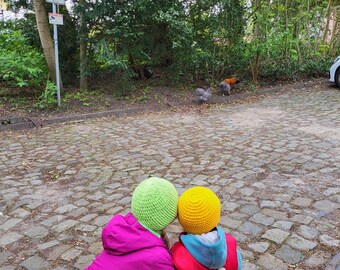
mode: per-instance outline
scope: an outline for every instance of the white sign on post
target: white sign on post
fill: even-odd
[[[63,15],[57,13],[57,5],[65,5],[65,0],[46,0],[47,2],[52,3],[53,13],[49,13],[49,23],[54,25],[53,26],[54,41],[55,55],[56,76],[57,91],[58,107],[59,109],[61,106],[60,85],[60,81],[59,74],[60,76],[59,69],[59,58],[58,41],[57,26],[59,25],[63,25]]]
[[[63,25],[63,16],[62,14],[54,13],[48,13],[49,15],[49,22],[50,24]]]
[[[54,3],[58,5],[65,5],[65,0],[46,0],[46,2],[50,3]]]

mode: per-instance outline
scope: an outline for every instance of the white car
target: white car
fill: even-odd
[[[330,69],[329,76],[329,81],[335,83],[340,89],[340,56],[339,56],[334,60],[333,64]]]

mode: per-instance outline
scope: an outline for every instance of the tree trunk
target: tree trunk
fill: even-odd
[[[305,57],[309,55],[310,53],[311,43],[311,39],[310,28],[309,23],[310,23],[308,18],[306,18],[305,26],[306,28],[307,38],[308,42],[307,40],[308,47],[307,45],[307,50],[304,55],[305,55]],[[307,13],[311,12],[309,11],[310,7],[310,3],[309,0],[307,2]]]
[[[332,0],[329,0],[327,10],[326,24],[325,26],[323,38],[323,43],[325,43],[328,35],[329,29],[329,25],[330,21],[331,13]]]
[[[296,48],[298,55],[298,63],[301,65],[303,61],[300,48],[300,37],[299,39],[300,31],[300,26],[299,21],[297,21],[296,26],[295,34],[296,44]]]
[[[331,57],[335,57],[336,53],[337,53],[338,47],[340,43],[340,6],[336,6],[335,8],[334,6],[334,24],[330,41],[330,53]]]
[[[256,55],[254,61],[251,65],[252,76],[254,84],[258,84],[258,78],[260,66],[260,55],[258,51],[257,50]]]
[[[46,62],[47,62],[50,77],[55,83],[56,81],[55,57],[55,53],[53,41],[50,33],[50,29],[48,20],[47,13],[45,6],[45,1],[43,0],[34,0],[34,7],[38,30],[41,43]],[[61,75],[60,78],[60,86],[62,89],[62,84]]]
[[[87,35],[86,22],[84,14],[84,8],[85,0],[79,0],[79,5],[82,6],[79,14],[80,24],[79,34],[80,40],[80,89],[88,89],[88,85],[87,66],[87,40],[86,42]]]
[[[285,30],[286,34],[285,45],[285,55],[284,57],[287,61],[288,55],[288,0],[286,0],[285,3]]]
[[[251,62],[251,69],[253,82],[256,84],[258,83],[258,79],[260,64],[260,56],[259,49],[258,45],[260,41],[260,27],[258,22],[256,20],[254,23],[254,29],[253,40],[256,45],[256,49],[255,56],[253,62]],[[260,6],[260,2],[259,0],[255,0],[257,9],[258,11]]]

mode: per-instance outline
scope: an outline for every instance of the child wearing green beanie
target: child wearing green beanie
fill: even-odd
[[[131,204],[131,212],[124,216],[118,214],[112,218],[103,230],[102,234],[103,250],[86,270],[122,270],[128,269],[149,270],[156,269],[173,270],[174,268],[167,246],[161,236],[163,229],[175,219],[177,214],[177,210],[178,194],[173,184],[166,180],[155,177],[150,177],[139,184],[133,193]]]

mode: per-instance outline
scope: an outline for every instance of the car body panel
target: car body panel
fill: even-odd
[[[340,68],[340,56],[338,56],[333,63],[330,69],[329,74],[329,81],[335,83],[335,75],[338,68]]]

